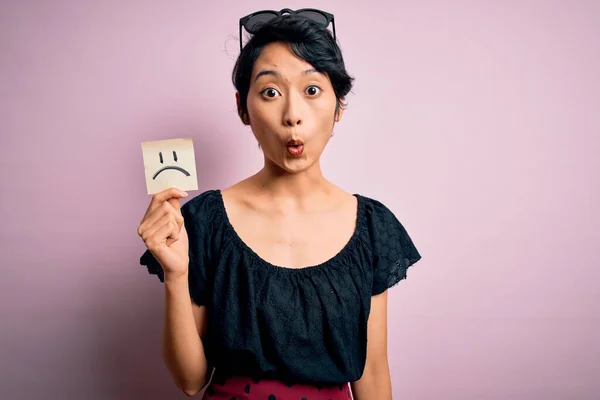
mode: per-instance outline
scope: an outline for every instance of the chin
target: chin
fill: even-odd
[[[283,169],[287,172],[293,174],[301,173],[306,171],[310,169],[312,165],[306,164],[300,164],[296,163],[291,165],[289,164],[284,164]]]
[[[272,159],[273,164],[283,171],[291,174],[295,174],[304,172],[310,169],[314,165],[313,161],[304,156],[299,158],[285,157],[274,163]]]

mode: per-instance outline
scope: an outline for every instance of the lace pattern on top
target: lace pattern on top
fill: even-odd
[[[338,384],[355,381],[362,376],[366,358],[368,317],[370,312],[371,296],[381,293],[406,277],[407,269],[421,258],[406,230],[390,210],[378,201],[358,195],[357,226],[354,234],[345,247],[333,258],[316,266],[297,269],[275,266],[262,259],[241,241],[229,224],[220,190],[210,190],[188,201],[182,208],[190,243],[189,289],[193,301],[208,308],[207,334],[203,339],[208,362],[225,374],[302,383]],[[139,261],[163,282],[162,268],[147,250]]]

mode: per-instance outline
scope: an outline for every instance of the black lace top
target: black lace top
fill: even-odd
[[[365,366],[367,343],[367,325],[372,295],[380,294],[406,277],[406,269],[421,258],[406,230],[390,210],[378,201],[358,195],[358,211],[355,231],[348,243],[337,255],[322,264],[298,269],[275,266],[262,259],[240,239],[229,222],[220,190],[211,190],[200,194],[183,205],[181,209],[190,241],[189,287],[192,300],[199,305],[206,305],[208,312],[207,332],[203,340],[207,361],[221,373],[299,383],[327,384],[353,382],[361,377]],[[150,252],[146,251],[139,261],[163,281],[163,270]]]

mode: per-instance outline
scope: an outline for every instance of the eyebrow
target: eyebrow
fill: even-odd
[[[261,70],[256,76],[254,80],[255,83],[260,77],[265,76],[270,76],[279,77],[280,75],[277,71],[271,70]],[[313,73],[320,73],[315,68],[311,68],[306,70],[302,72],[302,75],[307,75]]]

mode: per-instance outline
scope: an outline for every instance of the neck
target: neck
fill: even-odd
[[[268,196],[284,200],[301,203],[317,196],[321,196],[326,193],[331,189],[331,185],[325,178],[318,162],[306,170],[298,173],[290,173],[271,163],[265,163],[264,168],[255,175],[255,181],[260,188],[267,192]]]

